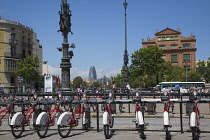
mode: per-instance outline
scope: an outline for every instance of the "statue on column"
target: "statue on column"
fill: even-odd
[[[59,11],[60,19],[59,23],[60,27],[60,30],[57,30],[64,33],[65,32],[71,32],[71,34],[73,34],[71,30],[71,20],[70,22],[71,11],[69,10],[69,6],[65,0],[63,0],[62,3],[61,7],[61,11]]]

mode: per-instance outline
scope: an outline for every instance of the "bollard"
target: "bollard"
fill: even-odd
[[[154,115],[155,113],[155,109],[156,103],[148,103],[147,108],[148,115]]]

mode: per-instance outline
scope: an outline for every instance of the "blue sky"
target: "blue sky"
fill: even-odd
[[[69,34],[69,44],[74,43],[77,47],[73,50],[75,55],[71,61],[73,69],[71,79],[77,76],[81,76],[84,78],[88,78],[88,72],[91,66],[95,66],[99,79],[102,75],[109,76],[118,74],[123,64],[124,42],[124,9],[123,4],[124,0],[67,0],[70,5],[70,9],[72,12],[72,18],[71,16],[73,36]],[[136,50],[142,47],[141,42],[142,38],[145,39],[148,37],[153,38],[157,28],[160,31],[168,27],[175,30],[179,27],[183,37],[189,37],[191,33],[194,34],[196,39],[197,55],[196,60],[207,60],[210,55],[210,47],[209,43],[210,39],[210,0],[178,0],[174,1],[164,0],[127,0],[128,4],[127,11],[127,26],[128,52],[130,56]],[[50,70],[51,74],[60,74],[60,65],[62,53],[58,52],[56,48],[61,46],[63,39],[61,33],[56,31],[59,29],[59,15],[61,0],[1,0],[0,9],[0,16],[4,19],[19,22],[22,24],[32,28],[37,34],[38,39],[43,47],[43,60],[47,61],[50,66]]]

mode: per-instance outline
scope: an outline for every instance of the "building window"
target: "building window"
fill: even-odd
[[[188,71],[190,70],[190,66],[189,65],[185,65],[184,68],[187,72]]]
[[[190,54],[183,54],[183,62],[189,62],[190,60]]]
[[[15,82],[15,78],[14,77],[10,77],[10,82],[14,84]]]
[[[15,47],[11,47],[11,56],[15,56],[15,52],[16,48]]]
[[[28,46],[30,46],[30,38],[28,38]]]
[[[172,40],[178,40],[178,36],[161,36],[163,37],[158,37],[158,41]]]
[[[183,48],[190,48],[190,44],[183,44]]]
[[[166,61],[166,55],[163,55],[162,58],[163,59]]]
[[[171,57],[171,62],[174,63],[178,62],[178,58],[177,54],[172,54]]]
[[[26,58],[25,49],[22,49],[22,54],[23,58]]]
[[[15,33],[11,33],[10,35],[11,39],[11,43],[14,43],[15,41]]]
[[[166,49],[165,45],[159,45],[159,48],[162,49]]]
[[[26,37],[22,36],[22,45],[24,45],[24,42],[25,38]]]
[[[170,37],[168,36],[166,36],[166,40],[170,40]]]
[[[177,44],[171,44],[170,47],[172,49],[176,49],[177,48]]]
[[[17,67],[15,60],[7,59],[5,61],[5,71],[8,72],[14,72]]]

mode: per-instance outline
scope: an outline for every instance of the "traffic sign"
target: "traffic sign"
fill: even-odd
[[[21,77],[20,80],[20,82],[23,82],[24,80],[25,79]]]

